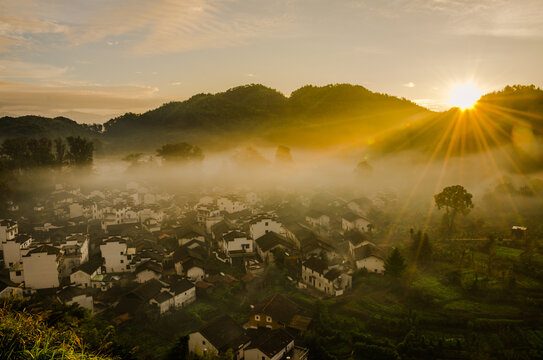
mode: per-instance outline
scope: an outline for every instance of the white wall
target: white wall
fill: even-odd
[[[59,278],[57,258],[57,254],[37,253],[32,253],[22,258],[24,270],[25,287],[35,289],[54,288],[59,286]]]
[[[204,350],[207,350],[207,355],[212,353],[217,354],[218,352],[216,348],[211,344],[209,342],[201,333],[197,332],[189,334],[189,352],[194,353],[202,357]]]
[[[101,244],[100,247],[101,254],[105,261],[104,264],[106,272],[123,272],[130,271],[130,269],[127,270],[126,265],[127,267],[128,263],[126,255],[127,247],[126,243],[112,242],[106,242],[105,244]]]
[[[278,234],[282,233],[281,232],[281,223],[271,219],[263,219],[250,225],[250,234],[253,239],[257,239],[264,235],[268,232],[272,231]]]
[[[374,256],[372,256],[356,261],[357,270],[358,269],[366,268],[369,272],[384,273],[385,268],[384,267],[384,261],[381,259]]]

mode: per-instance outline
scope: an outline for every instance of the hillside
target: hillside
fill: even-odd
[[[254,84],[238,87],[216,94],[198,94],[185,101],[168,103],[142,114],[128,113],[104,123],[104,131],[63,118],[50,119],[31,116],[16,118],[4,118],[0,125],[0,132],[3,138],[19,136],[38,137],[42,136],[51,137],[77,135],[99,138],[109,151],[122,151],[154,149],[165,142],[188,141],[205,146],[228,147],[244,141],[255,139],[304,146],[325,146],[334,145],[385,130],[398,124],[427,116],[431,112],[407,100],[372,92],[361,86],[342,84],[319,87],[305,86],[295,91],[288,98],[277,91],[261,85]]]
[[[362,144],[363,140],[373,136],[372,154],[379,156],[406,150],[415,150],[442,156],[453,156],[483,152],[496,147],[511,146],[515,156],[532,167],[540,163],[540,138],[543,133],[543,91],[533,86],[511,86],[483,96],[474,109],[466,111],[455,109],[440,113],[432,112],[407,100],[373,92],[361,86],[342,84],[322,86],[305,86],[295,91],[288,97],[273,89],[257,84],[235,87],[217,94],[198,94],[185,101],[168,103],[142,114],[128,113],[106,122],[103,127],[82,124],[60,117],[54,119],[32,116],[15,118],[5,117],[0,119],[0,138],[15,137],[53,137],[76,135],[92,138],[101,143],[100,148],[110,153],[137,151],[152,151],[164,143],[185,141],[199,145],[205,149],[225,149],[245,143],[260,142],[307,147],[325,147],[343,144]]]

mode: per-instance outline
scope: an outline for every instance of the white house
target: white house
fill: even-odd
[[[358,247],[354,250],[354,259],[356,266],[357,270],[365,269],[369,272],[374,273],[383,274],[385,270],[384,264],[385,262],[385,257],[382,250],[375,245],[368,242],[362,246]]]
[[[309,212],[306,216],[306,221],[314,227],[319,227],[328,228],[330,225],[330,217],[327,215],[319,211],[314,210]]]
[[[241,232],[234,230],[224,235],[222,241],[222,249],[224,253],[230,256],[234,256],[238,254],[253,253],[254,249],[253,240],[247,237],[247,235]]]
[[[201,356],[210,356],[224,353],[229,349],[233,350],[235,360],[243,359],[245,350],[250,345],[250,339],[243,328],[227,315],[223,315],[212,320],[197,331],[189,334],[189,352]]]
[[[9,239],[3,240],[3,259],[5,266],[9,268],[16,265],[20,263],[22,257],[28,250],[33,240],[29,235],[19,234]]]
[[[370,221],[362,217],[351,212],[347,212],[341,216],[342,229],[345,231],[355,230],[364,231],[369,231],[368,225],[371,225]]]
[[[89,258],[89,235],[80,233],[78,234],[72,234],[68,236],[61,242],[59,246],[62,250],[64,255],[64,265],[61,274],[62,277],[69,276],[82,264],[86,263]]]
[[[31,250],[25,255],[22,258],[24,274],[25,287],[33,289],[55,288],[59,286],[59,269],[62,264],[62,253],[58,248],[48,245],[42,245]]]
[[[174,296],[174,306],[177,308],[182,308],[196,301],[196,288],[192,282],[186,279],[181,279],[183,280],[176,281],[170,284],[170,290]]]
[[[140,283],[144,283],[149,280],[154,279],[159,279],[162,275],[162,265],[155,262],[151,260],[149,260],[137,266],[135,272],[136,277],[136,281]]]
[[[302,281],[307,284],[329,295],[334,296],[342,295],[344,291],[352,288],[352,277],[349,275],[336,268],[329,269],[326,263],[322,260],[315,257],[311,257],[302,264]]]
[[[101,254],[104,259],[104,263],[105,271],[109,273],[124,272],[131,272],[130,263],[132,253],[136,250],[127,246],[127,238],[116,237],[112,236],[104,240],[100,247]]]
[[[96,276],[101,274],[101,268],[103,260],[101,257],[97,257],[91,259],[85,263],[79,266],[70,276],[70,283],[80,287],[86,288],[90,288],[92,283],[92,279]]]
[[[0,221],[0,250],[4,249],[3,248],[3,243],[7,240],[12,240],[18,233],[18,223],[10,219],[3,219],[1,220]]]
[[[295,346],[294,341],[294,337],[288,333],[285,329],[280,328],[278,329],[266,331],[251,342],[249,346],[245,351],[245,360],[271,360],[288,359],[289,353],[293,351]]]
[[[228,213],[233,213],[241,211],[247,208],[247,205],[235,197],[221,197],[217,199],[217,206],[220,211],[224,211]]]
[[[249,233],[253,239],[257,239],[269,232],[274,232],[278,234],[281,232],[281,223],[269,216],[259,216],[251,221],[249,227]]]
[[[0,298],[3,298],[13,296],[23,296],[23,288],[11,283],[0,280]]]
[[[57,297],[65,304],[69,305],[77,303],[81,307],[86,308],[92,311],[94,310],[93,303],[93,297],[80,288],[69,286],[62,289],[57,292]]]

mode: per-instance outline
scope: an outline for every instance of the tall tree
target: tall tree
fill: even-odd
[[[66,138],[69,148],[68,156],[70,160],[74,165],[84,167],[92,165],[93,159],[94,145],[92,141],[86,139],[79,136],[75,137],[70,136]]]
[[[465,216],[469,213],[474,206],[472,202],[472,196],[462,185],[455,185],[444,188],[441,193],[434,195],[434,199],[438,209],[445,209],[445,221],[447,233],[450,235],[454,232],[455,225],[455,221],[457,214],[461,214]]]
[[[384,268],[385,266],[385,274],[392,276],[397,278],[401,276],[407,266],[405,260],[403,256],[398,249],[399,248],[394,248],[394,249],[385,261]]]

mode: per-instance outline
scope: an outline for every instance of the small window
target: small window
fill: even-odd
[[[265,222],[265,226],[268,226],[268,222]]]
[[[121,265],[123,262],[124,264],[124,260],[120,260]]]
[[[268,322],[272,322],[272,318],[269,316],[267,316],[266,321]]]
[[[17,276],[20,276],[21,275],[21,271],[19,270],[15,272],[16,277]]]
[[[204,339],[202,342],[202,345],[206,345],[206,341]]]
[[[255,317],[254,317],[256,321],[260,321],[260,316],[259,315],[255,315]]]

